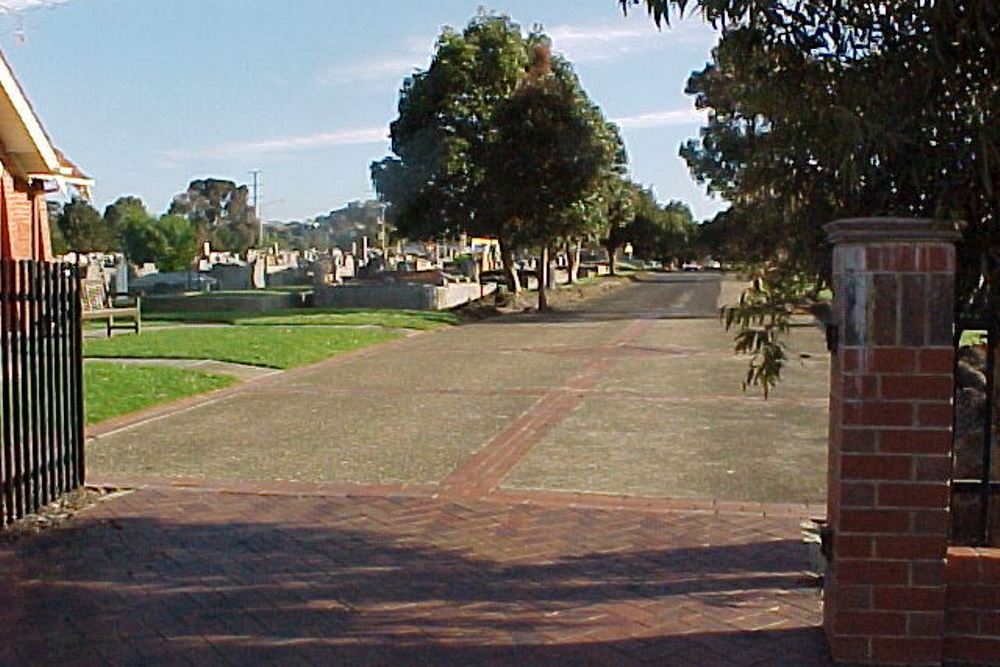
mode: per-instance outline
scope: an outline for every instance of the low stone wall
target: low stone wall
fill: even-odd
[[[206,295],[148,296],[142,299],[142,308],[144,312],[153,313],[196,312],[262,312],[303,307],[303,295],[295,293],[262,293],[260,294],[213,296]]]
[[[444,287],[435,287],[434,310],[445,310],[476,301],[494,293],[497,289],[497,283],[454,283]]]
[[[1000,549],[986,548],[951,547],[948,551],[946,575],[947,584],[945,607],[945,639],[944,660],[967,663],[1000,665]]]
[[[604,263],[600,263],[596,264],[582,264],[579,270],[580,277],[599,276],[603,276],[610,275],[610,268],[608,264]]]
[[[444,287],[404,283],[373,285],[346,285],[334,287],[318,288],[314,294],[313,305],[318,308],[374,308],[424,310],[446,310],[475,301],[496,291],[496,284],[460,283],[450,284]]]

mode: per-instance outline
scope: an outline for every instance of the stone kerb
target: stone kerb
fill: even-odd
[[[831,562],[825,586],[824,623],[834,660],[872,664],[938,664],[942,662],[952,420],[955,242],[960,236],[954,224],[933,220],[876,218],[837,221],[826,226],[833,249],[834,314],[839,328],[839,344],[832,357],[830,426],[828,519],[831,531]]]

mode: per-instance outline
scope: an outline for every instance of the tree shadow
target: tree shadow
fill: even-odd
[[[697,664],[828,664],[821,631],[805,621],[793,628],[796,615],[767,617],[765,601],[806,605],[816,597],[800,574],[804,559],[801,543],[782,541],[660,550],[605,552],[551,559],[503,553],[486,559],[466,546],[434,547],[417,538],[354,527],[323,528],[264,521],[216,524],[131,518],[87,520],[6,546],[7,575],[16,578],[11,600],[0,620],[10,633],[6,665],[72,664],[481,665]],[[775,624],[774,629],[738,629],[742,623]]]

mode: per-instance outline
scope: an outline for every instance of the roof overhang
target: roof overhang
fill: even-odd
[[[3,161],[10,172],[26,181],[43,181],[54,182],[63,190],[70,184],[86,196],[94,181],[84,174],[53,146],[6,59],[0,54],[0,142],[3,152]]]

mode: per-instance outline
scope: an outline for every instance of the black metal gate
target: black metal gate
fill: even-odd
[[[46,262],[0,260],[0,371],[3,385],[0,389],[0,437],[2,444],[0,463],[0,520],[6,525],[36,510],[84,483],[84,427],[82,361],[82,336],[80,312],[80,283],[74,266]]]
[[[972,546],[1000,546],[1000,453],[998,449],[998,426],[1000,422],[997,407],[997,356],[1000,343],[1000,323],[996,317],[959,319],[956,334],[956,380],[951,517],[951,538],[953,543]]]

